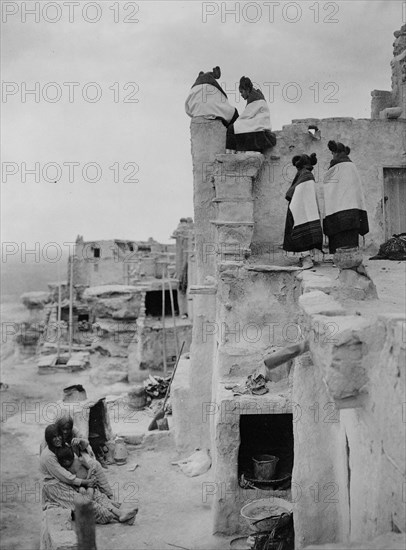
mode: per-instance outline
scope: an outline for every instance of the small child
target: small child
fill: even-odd
[[[104,509],[103,516],[105,524],[111,521],[117,521],[121,523],[133,524],[138,511],[138,507],[134,507],[122,511],[118,510],[120,505],[109,500],[108,497],[97,489],[80,487],[79,492],[94,501],[94,506],[100,506],[99,510]],[[93,469],[76,457],[73,451],[70,447],[64,447],[57,449],[56,454],[59,464],[70,472],[74,474],[80,479],[89,479],[95,475]]]
[[[62,447],[57,450],[57,458],[60,465],[64,468],[70,472],[74,474],[80,479],[89,479],[94,476],[94,472],[92,468],[88,466],[85,462],[81,461],[74,453],[71,447]],[[80,493],[86,495],[90,498],[93,498],[94,493],[93,488],[80,487],[79,490]]]

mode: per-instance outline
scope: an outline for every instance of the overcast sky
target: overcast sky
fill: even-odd
[[[244,103],[237,94],[239,77],[248,76],[260,86],[269,102],[273,129],[279,129],[294,118],[348,116],[365,118],[370,116],[370,92],[374,89],[390,89],[390,63],[392,56],[393,32],[405,22],[404,1],[277,2],[237,2],[163,1],[107,2],[59,2],[59,11],[55,2],[3,2],[2,63],[3,94],[2,113],[2,240],[22,243],[73,242],[79,233],[87,240],[118,238],[141,240],[151,237],[167,243],[181,216],[193,216],[193,192],[189,120],[184,111],[184,101],[199,71],[219,65],[223,71],[220,81],[228,92],[230,102],[241,111]],[[39,182],[33,174],[24,174],[24,162],[27,169],[39,168]],[[28,8],[39,7],[36,16],[24,12]],[[30,89],[37,90],[39,97],[25,92]]]

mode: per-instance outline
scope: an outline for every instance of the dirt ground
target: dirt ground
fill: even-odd
[[[3,339],[2,352],[1,381],[9,385],[8,389],[0,392],[1,416],[1,461],[0,466],[2,490],[0,544],[3,550],[39,550],[41,509],[38,453],[45,426],[52,421],[53,403],[61,399],[63,387],[79,382],[87,389],[89,398],[106,394],[121,394],[127,387],[119,384],[105,388],[94,388],[90,382],[90,373],[38,375],[34,358],[18,355],[14,343]],[[99,550],[155,550],[180,548],[198,550],[219,550],[228,548],[231,539],[211,536],[211,517],[210,502],[204,498],[204,483],[210,481],[210,472],[195,478],[187,478],[171,462],[180,458],[167,438],[160,440],[150,440],[141,446],[128,446],[130,453],[127,466],[111,465],[106,472],[118,499],[129,505],[136,504],[140,507],[134,526],[115,524],[97,527],[97,546]],[[377,315],[383,312],[405,313],[405,262],[366,261],[367,268],[377,287],[380,302],[353,303],[365,314]],[[25,314],[22,308],[7,305],[3,310],[2,322],[21,320]],[[138,417],[132,417],[135,433],[142,432],[150,419],[140,412]],[[129,465],[139,463],[135,471],[129,471]],[[126,431],[134,429],[127,424]],[[113,417],[112,428],[116,432]]]
[[[12,343],[7,341],[2,348],[1,382],[9,384],[8,390],[0,392],[1,417],[1,458],[0,467],[2,488],[0,546],[4,550],[38,550],[40,542],[41,503],[39,465],[39,447],[46,425],[52,421],[57,401],[61,400],[63,388],[74,383],[82,383],[91,399],[101,395],[119,394],[128,389],[123,383],[107,388],[91,386],[89,372],[71,374],[63,373],[39,376],[34,358],[18,356]],[[229,548],[230,538],[211,537],[211,517],[210,502],[203,497],[204,483],[210,480],[210,472],[195,478],[188,478],[170,463],[183,457],[178,456],[169,437],[160,438],[158,433],[158,438],[149,439],[141,446],[127,446],[129,453],[127,466],[110,465],[106,472],[116,497],[125,506],[139,505],[139,513],[133,526],[114,524],[103,526],[98,524],[96,533],[98,550],[136,550],[140,549],[167,550],[176,548],[218,550]],[[116,414],[110,414],[113,432],[142,433],[152,418],[143,412],[128,415],[128,410],[123,412],[127,419],[127,425],[116,425]],[[6,309],[3,316],[3,322],[10,321],[10,310]],[[136,462],[139,466],[133,471],[129,471],[130,466]]]

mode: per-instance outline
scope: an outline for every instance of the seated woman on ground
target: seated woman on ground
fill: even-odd
[[[95,485],[95,481],[91,479],[82,479],[78,478],[59,464],[56,455],[59,450],[63,448],[63,442],[62,437],[56,425],[52,424],[45,428],[45,440],[46,444],[40,454],[40,468],[41,472],[44,476],[44,482],[50,481],[51,479],[58,480],[63,483],[76,489],[83,487],[91,487]]]
[[[83,437],[75,426],[73,420],[70,416],[66,416],[59,419],[56,423],[56,425],[62,437],[63,443],[64,445],[72,447],[74,452],[77,456],[81,456],[83,453],[89,455],[90,458],[96,458],[91,447],[88,440]]]
[[[82,437],[77,428],[73,426],[73,421],[71,417],[63,417],[55,423],[55,428],[61,441],[61,446],[72,446],[75,453],[79,456],[83,456],[84,459],[89,465],[94,467],[95,474],[98,482],[100,491],[106,494],[111,500],[113,497],[113,491],[99,462],[94,458],[94,454],[89,444],[88,440]],[[40,457],[47,447],[47,443],[45,439],[40,443]],[[57,458],[54,456],[55,462]]]
[[[201,71],[191,89],[185,103],[185,109],[187,114],[191,117],[203,117],[207,119],[220,119],[226,127],[233,123],[238,116],[238,111],[230,105],[226,94],[217,81],[221,75],[220,67],[216,66],[211,72],[205,72]]]
[[[239,90],[242,97],[247,100],[246,108],[233,125],[228,126],[226,148],[238,151],[254,151],[262,153],[276,144],[276,137],[271,130],[270,112],[266,101],[262,93],[259,89],[255,89],[251,81],[248,77],[243,76],[240,80]]]
[[[93,475],[90,479],[82,479],[73,473],[67,470],[59,464],[56,454],[63,448],[62,438],[55,424],[46,427],[45,434],[46,446],[42,451],[40,457],[40,470],[43,477],[43,488],[42,492],[43,510],[52,507],[61,507],[73,511],[75,508],[75,497],[78,493],[80,488],[91,488],[96,485],[96,481]],[[102,494],[97,488],[94,492],[93,505],[96,523],[105,524],[119,521],[120,522],[130,524],[134,523],[138,508],[134,507],[129,510],[120,513],[118,510],[118,505],[113,502],[103,492]]]
[[[90,446],[89,441],[82,436],[77,428],[74,427],[72,417],[62,417],[57,421],[56,425],[62,437],[62,441],[64,446],[72,447],[74,453],[78,456],[83,456],[84,460],[93,468],[101,492],[105,493],[109,498],[113,498],[113,492],[101,465],[96,459]]]

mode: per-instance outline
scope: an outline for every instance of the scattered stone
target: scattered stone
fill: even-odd
[[[23,304],[26,308],[30,310],[39,309],[44,309],[45,305],[51,301],[51,296],[49,292],[43,291],[32,291],[34,292],[29,292],[22,294],[20,298]]]
[[[339,275],[339,280],[342,286],[342,291],[345,296],[357,300],[374,299],[378,298],[375,285],[367,273],[364,266],[360,266],[356,269],[341,269]]]

